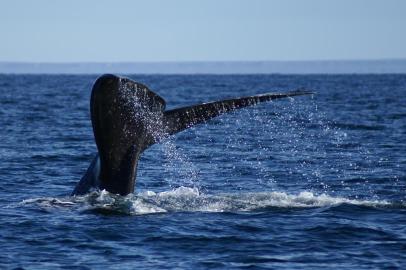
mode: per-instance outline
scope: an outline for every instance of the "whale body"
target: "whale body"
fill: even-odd
[[[285,93],[270,93],[211,102],[169,110],[165,110],[166,103],[164,99],[152,91],[146,86],[130,79],[109,74],[105,74],[98,78],[93,85],[90,103],[90,112],[94,136],[98,151],[86,172],[73,191],[71,195],[82,195],[94,188],[107,191],[114,194],[125,195],[134,192],[138,160],[142,153],[150,146],[169,136],[225,113],[275,99],[311,94],[311,92],[302,89]]]

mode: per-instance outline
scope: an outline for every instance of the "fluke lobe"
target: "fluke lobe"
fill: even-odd
[[[93,86],[90,103],[91,120],[98,153],[91,163],[87,171],[75,188],[71,195],[78,195],[85,194],[92,188],[104,189],[111,193],[125,195],[134,192],[137,164],[140,156],[145,149],[166,137],[203,122],[227,112],[254,105],[259,103],[276,99],[301,95],[312,94],[312,92],[301,90],[291,92],[275,94],[271,93],[212,102],[169,110],[165,110],[166,101],[143,84],[128,79],[109,74],[98,77]]]

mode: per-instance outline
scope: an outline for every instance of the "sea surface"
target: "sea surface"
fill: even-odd
[[[222,99],[268,92],[282,92],[303,87],[315,91],[315,95],[278,100],[224,115],[176,135],[146,150],[140,160],[135,193],[124,197],[97,190],[83,196],[69,197],[71,192],[86,170],[96,151],[89,114],[89,98],[96,75],[0,75],[0,269],[327,269],[406,269],[406,75],[389,75],[127,75],[132,79],[141,82],[166,99],[168,109]]]

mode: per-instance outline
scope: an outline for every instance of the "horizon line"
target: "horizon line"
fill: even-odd
[[[0,73],[7,74],[96,74],[103,73],[140,74],[351,74],[359,73],[362,74],[371,74],[406,73],[406,59],[371,59],[367,60],[341,60],[275,61],[173,61],[151,62],[0,62]]]
[[[390,61],[406,61],[406,57],[404,58],[369,58],[361,59],[363,58],[345,59],[325,59],[293,60],[135,60],[127,61],[129,60],[117,61],[57,61],[20,61],[0,60],[0,63],[5,64],[123,64],[140,63],[149,64],[182,63],[256,63],[267,62],[284,63],[307,62],[367,62]]]

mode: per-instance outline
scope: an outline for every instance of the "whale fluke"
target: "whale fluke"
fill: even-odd
[[[150,90],[144,85],[123,77],[107,74],[98,78],[93,85],[90,104],[91,119],[98,152],[87,171],[75,188],[71,195],[79,195],[84,194],[92,188],[104,189],[115,194],[126,195],[134,191],[137,163],[142,152],[153,144],[169,136],[225,113],[275,99],[312,94],[314,93],[301,89],[291,92],[275,94],[271,93],[231,99],[206,103],[165,111],[166,102],[163,98]]]

